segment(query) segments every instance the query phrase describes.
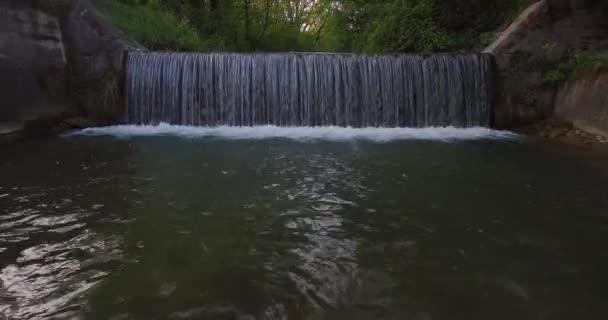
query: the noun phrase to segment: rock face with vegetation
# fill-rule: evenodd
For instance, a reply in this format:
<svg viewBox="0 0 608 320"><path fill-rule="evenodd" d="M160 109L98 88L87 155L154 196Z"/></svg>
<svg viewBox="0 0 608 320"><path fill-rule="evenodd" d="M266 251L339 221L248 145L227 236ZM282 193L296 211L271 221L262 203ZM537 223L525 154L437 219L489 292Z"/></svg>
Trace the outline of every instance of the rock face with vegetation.
<svg viewBox="0 0 608 320"><path fill-rule="evenodd" d="M66 119L73 118L87 119L79 122L88 125L114 123L123 115L124 101L121 97L121 79L124 51L137 50L139 46L126 38L112 26L106 23L88 0L51 0L31 1L9 0L0 4L0 78L2 82L0 114L0 134L23 130L30 131L47 130Z"/></svg>
<svg viewBox="0 0 608 320"><path fill-rule="evenodd" d="M572 121L574 125L588 132L608 137L608 73L581 75L570 80L560 89L557 95L555 115L560 118Z"/></svg>
<svg viewBox="0 0 608 320"><path fill-rule="evenodd" d="M61 32L58 20L50 15L32 7L24 5L19 1L1 1L0 9L0 134L23 128L28 122L45 118L55 118L60 117L69 112L66 96L66 59Z"/></svg>
<svg viewBox="0 0 608 320"><path fill-rule="evenodd" d="M82 0L72 0L63 2L64 7L59 16L63 31L69 69L69 85L76 105L84 116L96 124L109 124L117 122L123 115L125 106L122 90L122 80L125 52L144 49L125 37L99 14L91 2Z"/></svg>
<svg viewBox="0 0 608 320"><path fill-rule="evenodd" d="M556 104L562 105L561 96L556 93L574 73L578 73L581 69L594 69L603 68L600 51L608 49L608 2L601 0L570 1L566 0L540 0L525 11L486 51L495 55L499 74L498 96L495 107L494 125L501 128L510 128L514 126L529 124L553 116Z"/></svg>

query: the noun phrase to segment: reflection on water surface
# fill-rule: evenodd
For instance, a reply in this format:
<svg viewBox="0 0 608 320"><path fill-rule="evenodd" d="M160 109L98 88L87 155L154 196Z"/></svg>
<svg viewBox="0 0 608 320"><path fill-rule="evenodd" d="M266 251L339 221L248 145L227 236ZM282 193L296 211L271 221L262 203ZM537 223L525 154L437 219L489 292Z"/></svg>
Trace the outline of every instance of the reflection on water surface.
<svg viewBox="0 0 608 320"><path fill-rule="evenodd" d="M602 247L608 236L607 171L580 160L511 141L472 141L464 142L396 141L381 143L358 140L330 141L256 140L229 140L207 137L189 139L170 136L117 138L100 136L55 138L4 147L0 162L0 318L17 319L547 319L603 319L607 258Z"/></svg>

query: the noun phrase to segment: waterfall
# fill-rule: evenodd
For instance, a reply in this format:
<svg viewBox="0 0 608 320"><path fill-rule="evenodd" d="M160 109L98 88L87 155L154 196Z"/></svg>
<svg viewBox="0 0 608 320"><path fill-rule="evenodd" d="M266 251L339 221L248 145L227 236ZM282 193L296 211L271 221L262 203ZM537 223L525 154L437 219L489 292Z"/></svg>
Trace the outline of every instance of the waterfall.
<svg viewBox="0 0 608 320"><path fill-rule="evenodd" d="M237 54L159 53L135 52L128 55L126 75L127 103L126 122L132 124L157 124L163 122L174 124L197 126L253 126L258 125L301 126L384 127L416 127L445 126L468 127L489 125L492 94L492 57L484 54L445 54L428 56L406 55L368 55L300 53L272 54Z"/></svg>

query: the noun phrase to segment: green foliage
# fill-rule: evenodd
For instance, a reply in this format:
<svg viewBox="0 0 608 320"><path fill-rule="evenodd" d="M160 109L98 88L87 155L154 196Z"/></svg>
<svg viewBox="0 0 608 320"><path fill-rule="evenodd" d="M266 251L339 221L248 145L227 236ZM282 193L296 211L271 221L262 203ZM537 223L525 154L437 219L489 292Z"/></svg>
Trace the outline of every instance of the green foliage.
<svg viewBox="0 0 608 320"><path fill-rule="evenodd" d="M518 17L520 13L535 2L538 0L512 0L510 4L506 7L506 11L502 14L502 19L503 21L508 23L513 21Z"/></svg>
<svg viewBox="0 0 608 320"><path fill-rule="evenodd" d="M539 100L539 98L537 94L535 92L531 91L527 91L524 95L523 100L524 98L524 105L530 107L536 106Z"/></svg>
<svg viewBox="0 0 608 320"><path fill-rule="evenodd" d="M398 0L388 4L376 5L372 10L377 16L364 26L366 31L355 43L354 51L373 52L428 52L445 50L448 39L447 33L433 20L434 2L429 0Z"/></svg>
<svg viewBox="0 0 608 320"><path fill-rule="evenodd" d="M126 33L150 48L166 50L245 51L341 51L374 53L451 51L476 49L489 44L494 37L494 31L515 17L531 0L377 0L140 0L97 0L105 14Z"/></svg>
<svg viewBox="0 0 608 320"><path fill-rule="evenodd" d="M557 43L553 42L549 43L545 43L542 48L545 59L549 61L554 61L558 59L559 59L559 52L557 47Z"/></svg>
<svg viewBox="0 0 608 320"><path fill-rule="evenodd" d="M561 70L562 69L559 68L551 70L545 74L545 81L555 84L558 84L563 82L566 81L569 75L569 72Z"/></svg>
<svg viewBox="0 0 608 320"><path fill-rule="evenodd" d="M186 21L181 21L175 16L169 12L163 10L152 2L142 5L137 5L135 0L131 0L133 4L126 4L113 0L98 0L97 3L101 11L106 15L108 19L126 34L150 49L157 50L179 50L197 51L205 49L205 44L198 35Z"/></svg>
<svg viewBox="0 0 608 320"><path fill-rule="evenodd" d="M495 40L496 36L495 32L491 31L489 32L484 32L480 34L478 38L479 40L478 45L479 43L479 47L486 47L488 46Z"/></svg>
<svg viewBox="0 0 608 320"><path fill-rule="evenodd" d="M528 6L536 0L471 0L467 1L455 0L443 0L435 2L437 8L435 18L439 25L447 31L449 35L449 40L446 45L449 50L462 50L479 49L488 46L496 35L496 30L507 25L511 22Z"/></svg>
<svg viewBox="0 0 608 320"><path fill-rule="evenodd" d="M339 0L328 22L331 42L342 50L360 52L424 52L468 50L484 47L494 39L497 28L512 21L523 8L530 4L533 0L472 0L466 1L450 0Z"/></svg>
<svg viewBox="0 0 608 320"><path fill-rule="evenodd" d="M571 56L569 63L572 67L573 72L575 73L579 72L584 73L596 73L603 72L608 70L608 53L604 53L592 51L584 51L582 52L578 52Z"/></svg>
<svg viewBox="0 0 608 320"><path fill-rule="evenodd" d="M570 55L567 60L557 65L557 67L549 71L545 75L545 80L554 84L559 84L567 81L570 77L579 75L592 74L608 71L608 53L592 51L579 51Z"/></svg>

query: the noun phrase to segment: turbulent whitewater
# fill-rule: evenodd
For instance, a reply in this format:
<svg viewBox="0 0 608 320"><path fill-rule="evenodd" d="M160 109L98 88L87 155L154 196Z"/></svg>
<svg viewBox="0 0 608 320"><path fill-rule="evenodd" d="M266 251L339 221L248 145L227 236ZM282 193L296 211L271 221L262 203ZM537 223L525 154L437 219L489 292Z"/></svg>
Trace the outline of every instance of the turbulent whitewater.
<svg viewBox="0 0 608 320"><path fill-rule="evenodd" d="M489 139L498 140L507 140L514 139L518 136L511 132L478 127L472 128L460 128L448 127L436 128L432 127L426 128L355 128L333 127L288 127L266 126L240 127L221 126L215 127L199 127L175 125L163 123L157 125L124 125L96 128L89 128L71 133L68 136L113 136L123 138L131 137L168 135L189 138L217 138L235 140L288 139L302 141L342 141L363 140L377 142L387 142L401 140L418 140L457 141Z"/></svg>
<svg viewBox="0 0 608 320"><path fill-rule="evenodd" d="M492 92L492 58L488 55L469 54L465 55L435 55L431 56L401 55L303 54L298 53L276 54L238 54L158 53L137 52L128 54L126 80L127 102L126 124L156 124L163 123L192 126L249 126L272 125L282 127L315 127L328 126L351 127L487 127L490 123Z"/></svg>

